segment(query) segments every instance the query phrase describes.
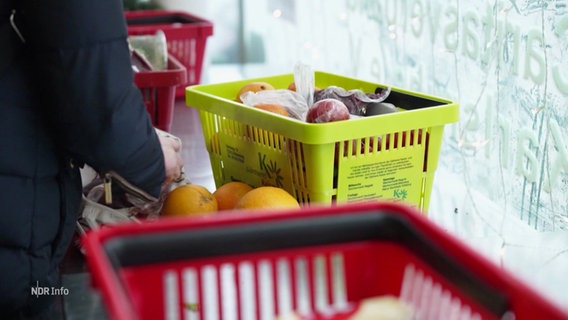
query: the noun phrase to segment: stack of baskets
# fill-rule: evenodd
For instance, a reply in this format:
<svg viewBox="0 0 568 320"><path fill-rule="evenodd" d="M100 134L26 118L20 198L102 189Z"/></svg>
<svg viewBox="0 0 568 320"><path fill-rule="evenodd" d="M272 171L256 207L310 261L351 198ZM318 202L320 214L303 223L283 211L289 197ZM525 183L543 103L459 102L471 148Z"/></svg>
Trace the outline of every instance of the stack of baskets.
<svg viewBox="0 0 568 320"><path fill-rule="evenodd" d="M159 30L165 33L168 53L168 65L166 70L146 70L135 74L135 83L141 90L149 113L155 126L160 129L169 132L171 128L175 98L184 96L186 86L200 83L207 38L213 33L213 24L206 20L182 11L156 10L143 10L139 11L127 11L125 15L128 27L128 36L153 35Z"/></svg>

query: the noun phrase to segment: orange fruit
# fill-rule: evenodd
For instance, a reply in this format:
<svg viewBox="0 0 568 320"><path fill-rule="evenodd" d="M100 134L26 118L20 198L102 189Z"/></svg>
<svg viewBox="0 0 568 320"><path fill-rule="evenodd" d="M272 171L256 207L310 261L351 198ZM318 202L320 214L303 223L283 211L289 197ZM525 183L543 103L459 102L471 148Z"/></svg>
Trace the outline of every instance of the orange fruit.
<svg viewBox="0 0 568 320"><path fill-rule="evenodd" d="M292 91L296 91L296 86L295 82L291 82L287 88L287 89Z"/></svg>
<svg viewBox="0 0 568 320"><path fill-rule="evenodd" d="M273 104L257 104L253 107L260 109L278 114L285 116L289 116L289 114L287 110L281 105Z"/></svg>
<svg viewBox="0 0 568 320"><path fill-rule="evenodd" d="M253 189L245 194L236 204L235 209L289 209L300 208L299 202L289 193L285 190L281 188L270 186L262 186Z"/></svg>
<svg viewBox="0 0 568 320"><path fill-rule="evenodd" d="M231 181L233 182L228 182L222 185L213 192L213 195L216 199L218 204L218 210L230 210L234 208L236 204L245 194L254 188L245 183L237 181Z"/></svg>
<svg viewBox="0 0 568 320"><path fill-rule="evenodd" d="M287 89L292 91L296 91L296 85L294 81L292 82L291 82L287 88ZM322 89L316 86L314 87L314 91L319 91Z"/></svg>
<svg viewBox="0 0 568 320"><path fill-rule="evenodd" d="M161 215L166 216L179 216L196 214L201 213L216 212L218 209L218 204L216 199L208 189L200 185L192 184L188 184L186 185L182 185L170 191L167 195L161 210Z"/></svg>
<svg viewBox="0 0 568 320"><path fill-rule="evenodd" d="M245 93L250 91L255 93L260 91L267 90L274 90L275 88L270 84L266 82L258 81L260 82L253 82L246 84L241 88L237 94L236 98L236 102L237 101L242 103L241 96Z"/></svg>

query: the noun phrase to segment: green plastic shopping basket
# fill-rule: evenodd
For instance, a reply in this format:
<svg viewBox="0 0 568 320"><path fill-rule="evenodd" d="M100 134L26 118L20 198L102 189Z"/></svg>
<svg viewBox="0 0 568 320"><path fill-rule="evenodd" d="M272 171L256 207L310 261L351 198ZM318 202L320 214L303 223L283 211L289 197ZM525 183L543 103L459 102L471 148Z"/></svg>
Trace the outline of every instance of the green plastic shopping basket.
<svg viewBox="0 0 568 320"><path fill-rule="evenodd" d="M253 186L270 185L282 187L292 194L303 204L326 204L364 201L383 198L400 200L415 206L424 212L427 210L442 141L444 126L459 119L458 103L449 100L390 86L391 92L385 101L393 104L402 111L394 113L335 122L313 124L250 107L235 101L236 95L242 86L253 81L262 81L270 83L277 89L285 89L294 79L293 74L279 75L224 83L195 85L186 88L186 105L198 108L215 181L217 187L229 181L243 181ZM323 88L333 85L347 89L359 89L365 92L371 92L388 86L324 72L315 72L315 86Z"/></svg>

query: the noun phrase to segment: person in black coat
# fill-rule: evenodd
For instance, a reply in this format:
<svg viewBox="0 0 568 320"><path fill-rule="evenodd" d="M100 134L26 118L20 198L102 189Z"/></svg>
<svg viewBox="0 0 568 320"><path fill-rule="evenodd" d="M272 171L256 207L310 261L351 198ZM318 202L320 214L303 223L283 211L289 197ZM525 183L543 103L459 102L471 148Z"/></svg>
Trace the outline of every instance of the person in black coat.
<svg viewBox="0 0 568 320"><path fill-rule="evenodd" d="M0 319L25 318L40 315L52 303L50 295L31 296L31 287L60 288L58 266L70 243L78 215L82 186L79 168L86 163L99 172L115 171L131 183L157 197L163 185L178 176L183 165L179 152L179 145L175 140L158 137L145 109L140 92L134 85L122 2L114 0L4 0L0 4L0 311Z"/></svg>

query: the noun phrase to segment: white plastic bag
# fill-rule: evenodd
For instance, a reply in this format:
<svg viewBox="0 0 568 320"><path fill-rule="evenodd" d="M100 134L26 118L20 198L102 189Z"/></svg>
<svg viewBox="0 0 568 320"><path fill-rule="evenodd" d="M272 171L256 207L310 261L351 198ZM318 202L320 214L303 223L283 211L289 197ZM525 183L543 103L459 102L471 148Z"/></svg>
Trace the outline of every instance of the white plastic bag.
<svg viewBox="0 0 568 320"><path fill-rule="evenodd" d="M244 104L251 107L261 104L268 104L281 106L285 108L290 117L304 121L308 110L314 102L315 79L313 67L299 62L294 66L294 77L295 91L287 89L264 90L257 92L248 92L242 95L241 99Z"/></svg>
<svg viewBox="0 0 568 320"><path fill-rule="evenodd" d="M301 120L304 120L308 107L304 98L296 92L286 89L277 89L275 90L263 90L255 93L250 91L244 94L241 98L244 104L251 107L261 104L270 104L284 107L288 113L290 117Z"/></svg>

